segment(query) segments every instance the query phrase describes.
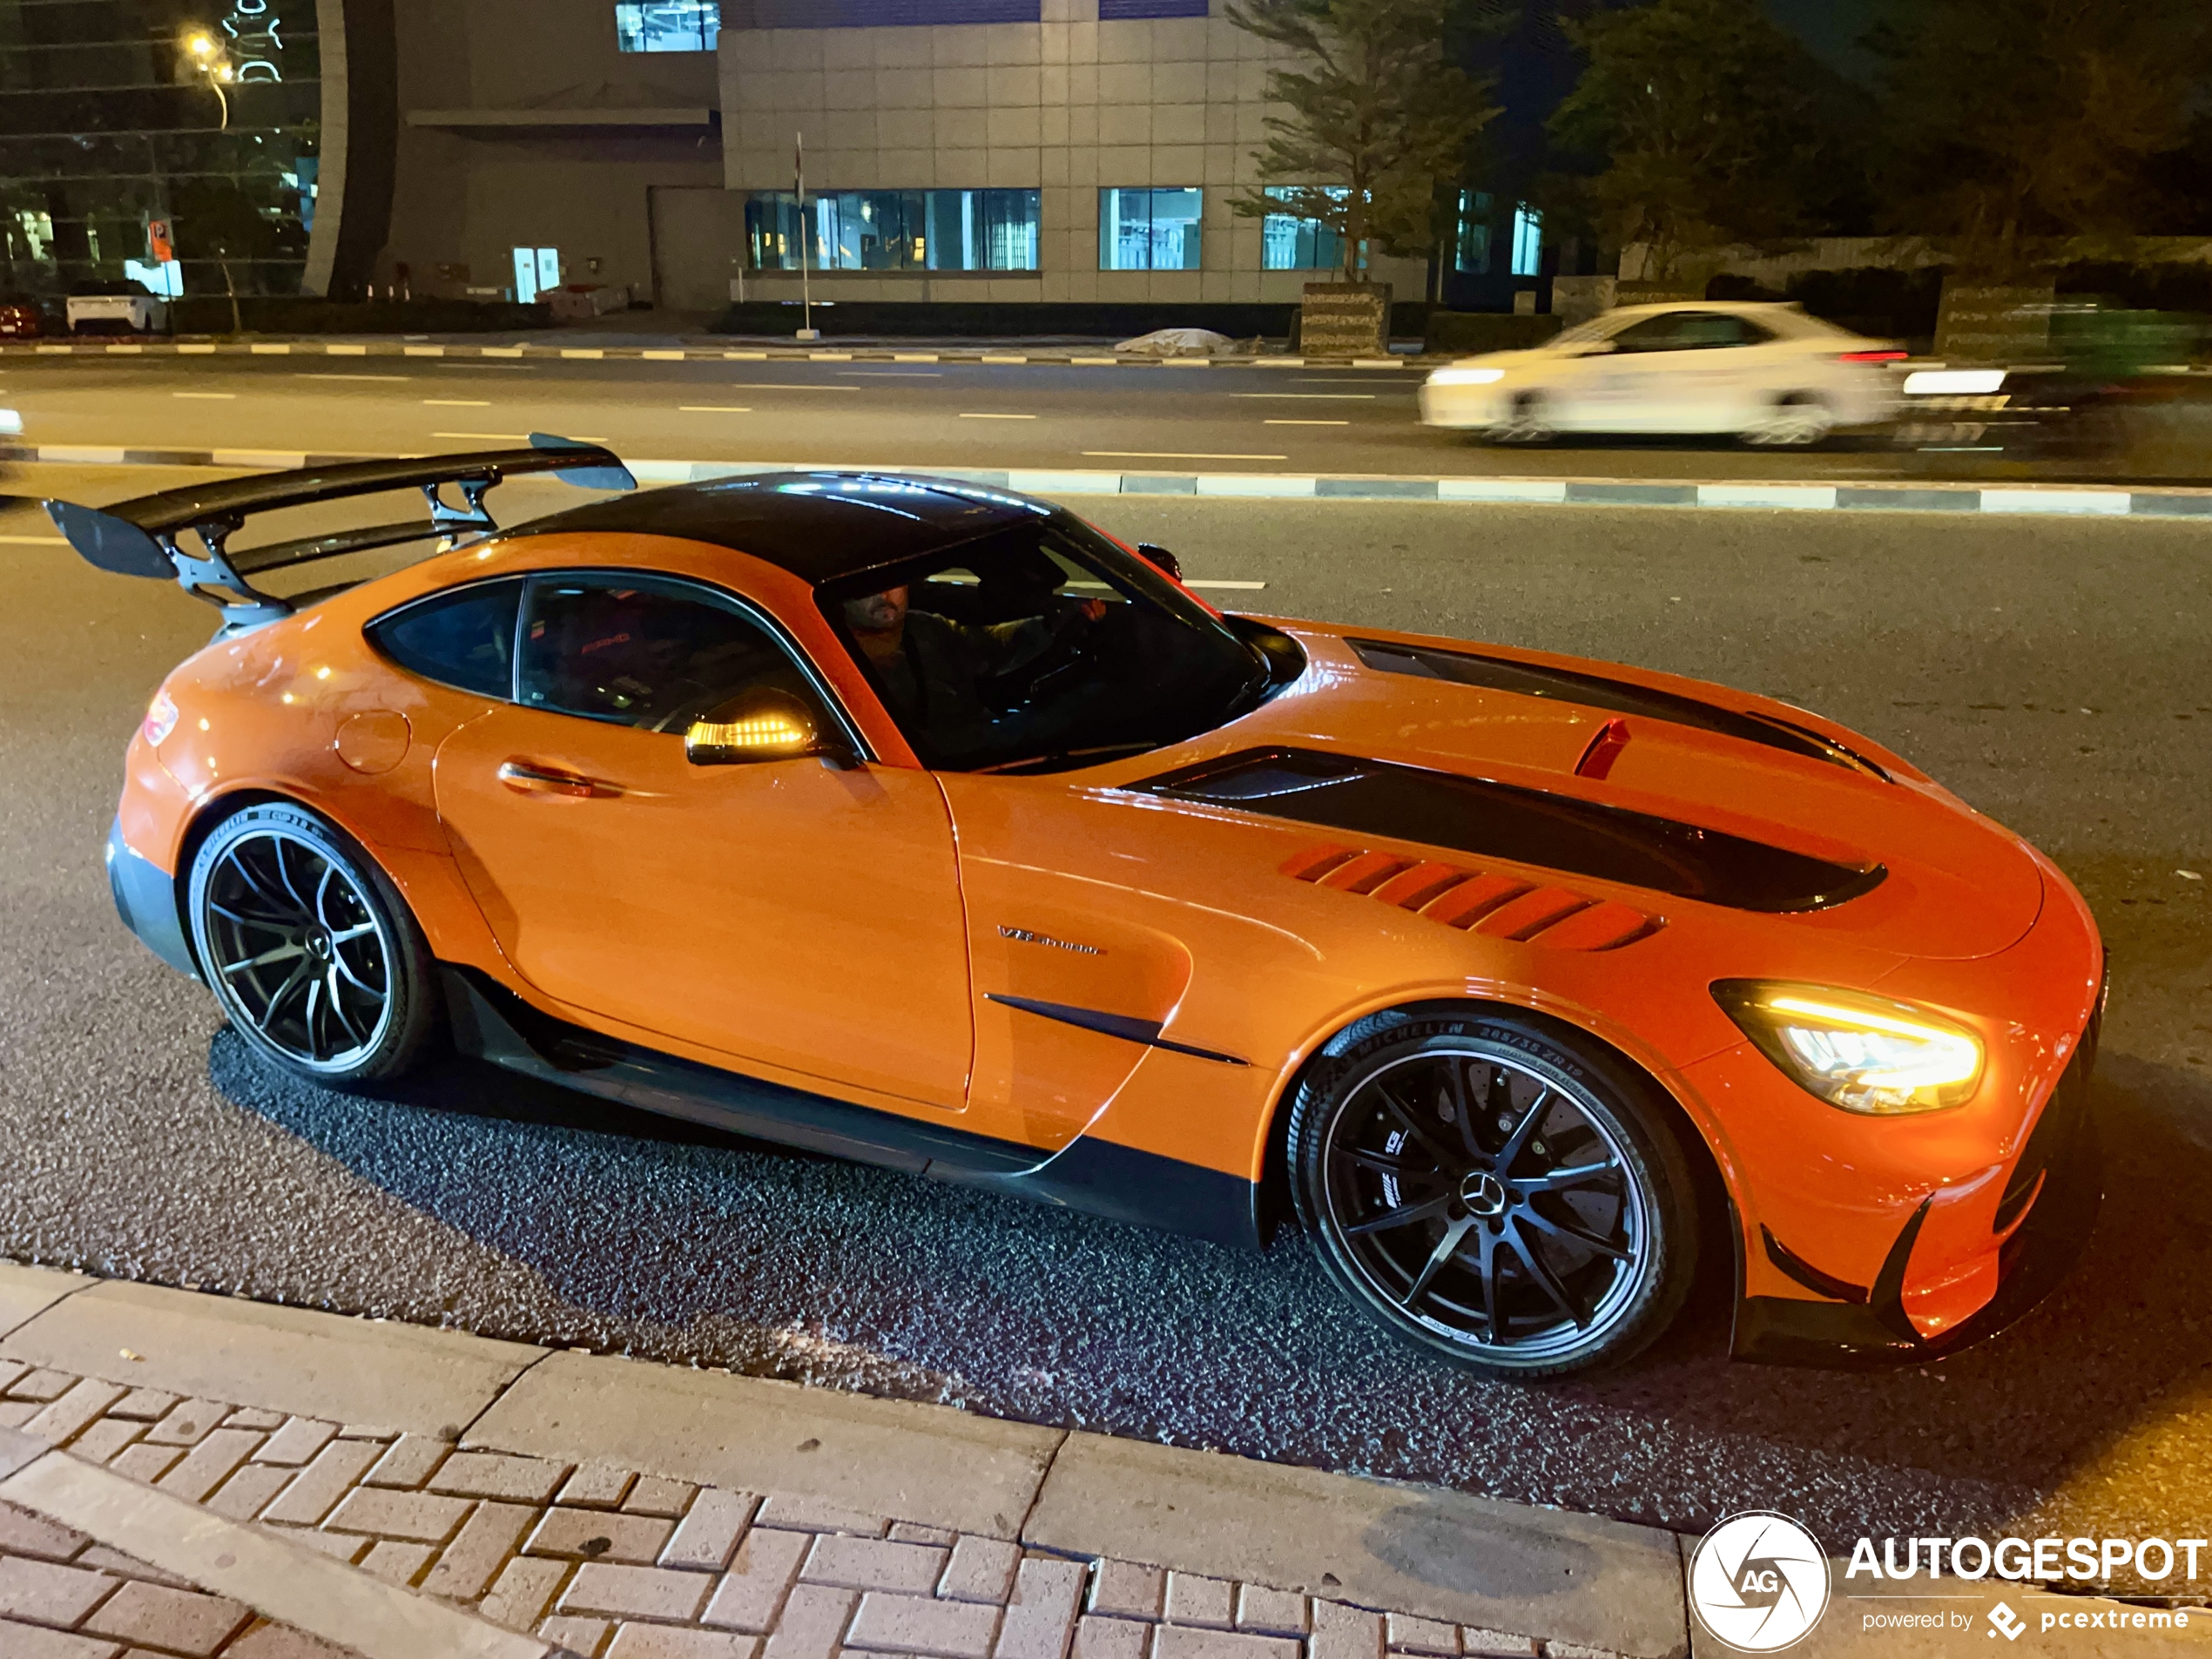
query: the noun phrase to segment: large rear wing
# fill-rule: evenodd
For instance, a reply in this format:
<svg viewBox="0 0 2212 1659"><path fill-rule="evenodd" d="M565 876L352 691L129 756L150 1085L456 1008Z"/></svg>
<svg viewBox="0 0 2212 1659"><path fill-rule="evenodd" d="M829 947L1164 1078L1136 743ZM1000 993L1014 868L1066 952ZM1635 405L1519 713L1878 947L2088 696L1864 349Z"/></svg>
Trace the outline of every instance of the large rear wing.
<svg viewBox="0 0 2212 1659"><path fill-rule="evenodd" d="M46 501L46 510L72 547L95 567L116 574L177 580L185 591L222 610L226 631L253 626L293 612L293 603L253 587L250 577L304 563L420 540L488 534L499 529L484 505L486 493L508 476L541 472L586 489L631 489L636 480L617 456L603 447L535 433L529 448L428 457L373 461L242 477L157 493L98 509L57 500ZM407 488L421 489L428 505L428 516L232 551L227 541L253 514ZM442 494L446 485L458 486L462 502L456 506Z"/></svg>

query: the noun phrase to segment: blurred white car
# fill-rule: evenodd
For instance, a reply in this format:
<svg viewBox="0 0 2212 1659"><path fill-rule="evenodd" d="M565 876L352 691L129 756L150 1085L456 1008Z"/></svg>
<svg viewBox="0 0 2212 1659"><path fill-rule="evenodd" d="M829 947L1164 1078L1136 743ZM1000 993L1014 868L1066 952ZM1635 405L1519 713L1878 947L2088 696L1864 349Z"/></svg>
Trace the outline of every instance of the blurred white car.
<svg viewBox="0 0 2212 1659"><path fill-rule="evenodd" d="M116 284L107 293L71 294L66 300L66 320L71 334L155 332L165 325L167 314L166 301L132 285Z"/></svg>
<svg viewBox="0 0 2212 1659"><path fill-rule="evenodd" d="M1796 447L1818 443L1838 428L1874 425L1891 417L1898 401L1891 367L1908 355L1896 345L1858 336L1787 304L1713 301L1635 306L1618 308L1560 334L1540 347L1466 358L1431 374L1420 394L1421 419L1429 425L1480 431L1494 442L1538 443L1562 433L1737 435L1748 444Z"/></svg>

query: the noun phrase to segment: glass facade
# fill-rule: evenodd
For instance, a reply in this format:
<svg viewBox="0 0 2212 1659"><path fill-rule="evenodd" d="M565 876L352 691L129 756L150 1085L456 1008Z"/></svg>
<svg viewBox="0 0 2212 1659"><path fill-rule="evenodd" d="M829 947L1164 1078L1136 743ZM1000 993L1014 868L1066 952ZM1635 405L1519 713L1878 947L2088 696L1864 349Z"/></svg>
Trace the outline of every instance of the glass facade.
<svg viewBox="0 0 2212 1659"><path fill-rule="evenodd" d="M1524 205L1516 208L1514 220L1510 274L1515 277L1534 277L1541 274L1542 234L1542 218L1541 212Z"/></svg>
<svg viewBox="0 0 2212 1659"><path fill-rule="evenodd" d="M1040 191L1033 189L810 192L805 205L808 266L814 270L833 271L1034 271L1039 268ZM747 239L753 268L772 271L800 269L801 206L792 192L756 192L745 205Z"/></svg>
<svg viewBox="0 0 2212 1659"><path fill-rule="evenodd" d="M1487 192L1463 189L1459 192L1457 228L1453 246L1453 269L1468 274L1487 275L1492 269L1492 255L1494 199Z"/></svg>
<svg viewBox="0 0 2212 1659"><path fill-rule="evenodd" d="M1340 233L1315 219L1301 218L1287 212L1266 214L1262 220L1262 268L1266 270L1340 269L1343 264L1343 244ZM1294 194L1290 187L1269 186L1264 191L1267 198L1288 201ZM1332 199L1341 200L1346 192L1343 186L1329 191Z"/></svg>
<svg viewBox="0 0 2212 1659"><path fill-rule="evenodd" d="M1099 191L1099 255L1101 270L1197 270L1201 266L1202 191L1194 188L1109 187Z"/></svg>
<svg viewBox="0 0 2212 1659"><path fill-rule="evenodd" d="M320 91L315 0L0 0L0 231L5 231L0 290L28 296L57 297L84 283L130 280L154 291L197 294L299 293L317 189ZM165 246L177 262L165 267L157 258Z"/></svg>
<svg viewBox="0 0 2212 1659"><path fill-rule="evenodd" d="M614 7L618 49L624 52L690 52L715 51L721 25L719 0L618 0Z"/></svg>

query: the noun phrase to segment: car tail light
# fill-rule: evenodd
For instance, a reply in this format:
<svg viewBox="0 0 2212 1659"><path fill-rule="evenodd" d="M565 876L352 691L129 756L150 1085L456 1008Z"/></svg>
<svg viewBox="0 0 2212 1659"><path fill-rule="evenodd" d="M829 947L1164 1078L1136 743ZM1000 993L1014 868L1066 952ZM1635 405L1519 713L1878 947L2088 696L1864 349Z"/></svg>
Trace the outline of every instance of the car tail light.
<svg viewBox="0 0 2212 1659"><path fill-rule="evenodd" d="M157 692L150 704L141 728L143 736L150 745L158 746L172 733L179 718L179 710L165 689Z"/></svg>
<svg viewBox="0 0 2212 1659"><path fill-rule="evenodd" d="M1850 352L1840 354L1838 361L1847 363L1876 364L1899 362L1909 360L1910 354L1904 349L1885 348Z"/></svg>

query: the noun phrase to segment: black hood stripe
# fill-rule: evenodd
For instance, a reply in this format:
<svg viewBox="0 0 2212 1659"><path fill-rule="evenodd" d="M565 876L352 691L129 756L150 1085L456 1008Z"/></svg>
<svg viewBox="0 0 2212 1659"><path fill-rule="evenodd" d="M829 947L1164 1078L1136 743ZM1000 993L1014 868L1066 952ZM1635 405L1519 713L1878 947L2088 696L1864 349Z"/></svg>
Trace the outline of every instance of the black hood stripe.
<svg viewBox="0 0 2212 1659"><path fill-rule="evenodd" d="M1884 867L1838 864L1709 828L1519 786L1321 751L1280 748L1246 751L1125 786L1129 789L1360 834L1404 840L1748 911L1790 914L1830 908L1871 891L1886 878Z"/></svg>
<svg viewBox="0 0 2212 1659"><path fill-rule="evenodd" d="M1889 776L1880 766L1831 738L1780 718L1727 708L1694 698L1590 673L1469 652L1349 638L1345 641L1368 669L1545 698L1695 728L1837 765L1887 781Z"/></svg>

